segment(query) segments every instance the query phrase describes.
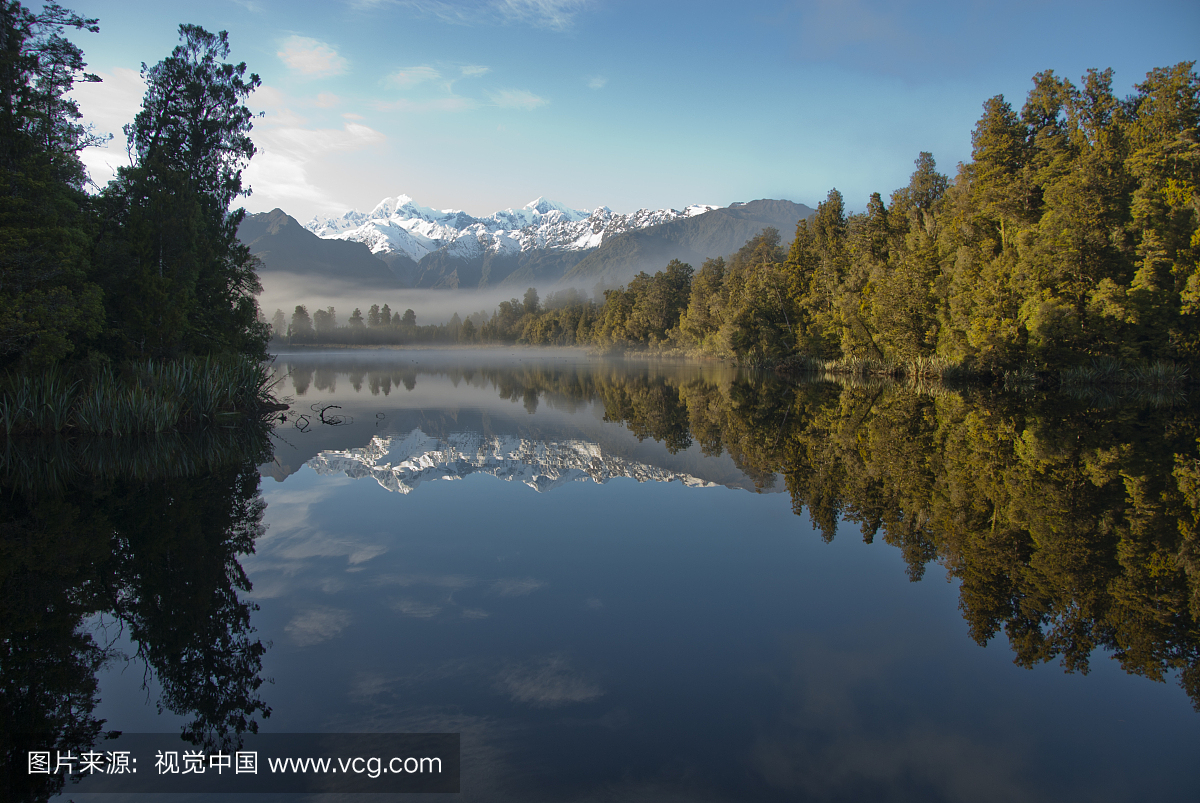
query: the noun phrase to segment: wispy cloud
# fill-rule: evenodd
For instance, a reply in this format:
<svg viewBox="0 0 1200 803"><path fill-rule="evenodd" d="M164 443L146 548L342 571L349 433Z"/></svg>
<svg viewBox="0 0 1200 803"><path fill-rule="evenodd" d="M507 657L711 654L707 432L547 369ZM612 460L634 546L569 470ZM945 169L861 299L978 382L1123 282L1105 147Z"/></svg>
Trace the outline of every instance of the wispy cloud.
<svg viewBox="0 0 1200 803"><path fill-rule="evenodd" d="M414 100L401 98L391 101L377 101L372 104L377 111L397 111L417 113L428 112L455 112L464 111L476 108L479 104L470 98L458 97L451 97L420 100Z"/></svg>
<svg viewBox="0 0 1200 803"><path fill-rule="evenodd" d="M588 0L496 0L494 6L498 14L505 20L558 30L564 30L573 24L575 15L588 5Z"/></svg>
<svg viewBox="0 0 1200 803"><path fill-rule="evenodd" d="M455 82L459 80L477 78L491 72L490 67L479 65L440 66L441 68L426 64L403 68L388 76L386 83L391 86L403 89L410 89L423 86L434 86L449 94L453 92Z"/></svg>
<svg viewBox="0 0 1200 803"><path fill-rule="evenodd" d="M489 591L503 597L511 597L524 596L530 594L546 585L546 583L532 578L504 578L494 582Z"/></svg>
<svg viewBox="0 0 1200 803"><path fill-rule="evenodd" d="M593 0L489 0L469 4L449 2L445 0L359 0L355 6L362 9L375 8L385 4L400 6L419 14L433 17L452 24L475 25L517 24L562 31L572 27L576 16L591 4Z"/></svg>
<svg viewBox="0 0 1200 803"><path fill-rule="evenodd" d="M600 76L593 76L587 82L587 86L594 90L602 89L607 84L608 80L606 77Z"/></svg>
<svg viewBox="0 0 1200 803"><path fill-rule="evenodd" d="M321 162L327 154L360 150L384 142L386 135L358 121L359 117L353 114L343 115L346 121L341 128L311 128L304 119L286 107L272 108L266 118L255 128L254 139L259 151L244 172L244 182L253 188L256 201L266 201L282 206L300 199L323 209L338 210L342 205L309 178L310 166ZM283 99L279 93L264 87L265 92L256 93L256 101L274 97L282 103Z"/></svg>
<svg viewBox="0 0 1200 803"><path fill-rule="evenodd" d="M323 92L319 94L313 104L321 108L331 108L340 104L340 98L335 94Z"/></svg>
<svg viewBox="0 0 1200 803"><path fill-rule="evenodd" d="M114 138L106 147L84 149L80 156L92 180L100 187L115 177L116 168L129 164L122 127L139 112L146 87L138 71L119 67L109 73L100 73L103 82L95 83L86 82L75 84L70 96L77 101L83 114L83 122L94 125L96 132L112 134Z"/></svg>
<svg viewBox="0 0 1200 803"><path fill-rule="evenodd" d="M503 89L496 92L488 92L487 94L493 105L502 108L512 108L526 110L532 110L550 103L546 99L524 90Z"/></svg>
<svg viewBox="0 0 1200 803"><path fill-rule="evenodd" d="M320 77L340 74L346 71L348 63L332 46L315 39L293 35L282 43L282 48L276 55L293 71L309 77Z"/></svg>
<svg viewBox="0 0 1200 803"><path fill-rule="evenodd" d="M404 88L414 87L429 82L444 82L443 77L438 69L426 64L402 69L389 76L387 82L392 85Z"/></svg>
<svg viewBox="0 0 1200 803"><path fill-rule="evenodd" d="M580 672L572 668L568 660L560 655L508 667L497 679L497 686L514 700L541 708L548 708L574 703L586 702L605 694L602 689Z"/></svg>
<svg viewBox="0 0 1200 803"><path fill-rule="evenodd" d="M311 646L328 640L335 637L351 623L351 618L348 612L330 608L314 608L295 616L284 629L299 646Z"/></svg>

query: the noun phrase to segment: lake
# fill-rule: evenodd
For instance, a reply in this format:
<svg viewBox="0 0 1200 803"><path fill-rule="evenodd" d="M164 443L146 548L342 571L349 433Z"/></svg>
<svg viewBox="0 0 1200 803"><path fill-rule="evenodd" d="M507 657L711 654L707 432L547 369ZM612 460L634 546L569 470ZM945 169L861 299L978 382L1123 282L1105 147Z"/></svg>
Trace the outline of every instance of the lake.
<svg viewBox="0 0 1200 803"><path fill-rule="evenodd" d="M856 381L792 383L715 364L605 361L576 351L483 350L282 353L273 367L292 406L268 433L251 429L151 441L26 443L5 447L6 716L22 730L56 733L56 747L85 746L102 732L208 734L209 744L256 721L262 734L460 733L461 799L476 801L1067 801L1194 800L1200 785L1200 418L1194 397L1077 390L1074 395ZM20 794L42 800L60 788L40 777ZM87 793L87 783L65 789L75 801L119 799Z"/></svg>

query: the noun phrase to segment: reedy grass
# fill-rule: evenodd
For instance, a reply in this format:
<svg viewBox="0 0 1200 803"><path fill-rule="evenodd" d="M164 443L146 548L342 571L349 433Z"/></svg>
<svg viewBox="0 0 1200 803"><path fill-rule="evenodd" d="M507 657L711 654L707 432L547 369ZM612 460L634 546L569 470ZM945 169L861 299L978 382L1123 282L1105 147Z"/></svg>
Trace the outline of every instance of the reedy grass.
<svg viewBox="0 0 1200 803"><path fill-rule="evenodd" d="M787 374L798 374L811 373L821 375L860 377L872 377L929 381L945 381L971 378L978 375L966 367L939 356L918 357L908 361L882 359L867 357L845 357L833 360L825 360L807 355L799 355L790 358L780 365L778 371Z"/></svg>
<svg viewBox="0 0 1200 803"><path fill-rule="evenodd" d="M172 431L118 438L86 434L68 437L58 434L43 437L0 439L0 482L29 491L55 491L80 478L121 478L139 480L158 480L192 476L233 464L249 462L259 464L270 460L269 427L262 422L251 420L229 428L213 428L189 432Z"/></svg>
<svg viewBox="0 0 1200 803"><path fill-rule="evenodd" d="M1062 369L1058 373L1059 385L1065 388L1093 385L1132 385L1142 388L1165 389L1176 389L1185 387L1189 381L1187 366L1170 361L1133 361L1110 358L1094 358L1087 364Z"/></svg>
<svg viewBox="0 0 1200 803"><path fill-rule="evenodd" d="M201 357L164 361L139 361L115 371L106 367L95 372L88 380L69 380L61 371L53 370L38 374L9 375L0 380L0 435L41 434L68 432L121 435L162 432L210 425L244 416L255 416L275 401L271 394L273 384L268 367L252 359L232 357Z"/></svg>

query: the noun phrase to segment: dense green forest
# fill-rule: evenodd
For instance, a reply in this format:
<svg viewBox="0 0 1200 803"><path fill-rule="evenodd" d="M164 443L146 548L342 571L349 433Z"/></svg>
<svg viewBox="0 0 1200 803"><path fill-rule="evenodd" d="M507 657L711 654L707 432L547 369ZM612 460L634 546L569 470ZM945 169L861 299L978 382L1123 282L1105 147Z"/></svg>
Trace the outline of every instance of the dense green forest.
<svg viewBox="0 0 1200 803"><path fill-rule="evenodd" d="M180 25L181 44L156 65L141 68L147 90L141 111L125 129L132 163L96 195L88 195L79 150L106 140L81 124L78 106L68 95L75 82L100 80L86 71L82 51L65 36L70 31L98 31L98 23L51 3L37 13L7 0L0 7L0 368L8 369L0 409L5 431L43 428L26 414L52 403L63 412L59 428L89 428L90 423L70 413L97 387L114 389L105 404L115 404L123 391L142 386L141 406L188 417L191 405L183 387L160 386L176 373L162 368L178 362L202 373L264 358L268 328L258 322L254 295L260 288L249 251L235 237L244 210L229 210L233 201L242 194L241 170L256 150L248 137L253 116L243 103L260 81L241 64L226 63L230 49L226 33L213 34L195 25ZM213 380L245 377L246 371L213 374ZM162 380L146 389L139 380L150 374ZM249 397L239 391L226 394L230 399ZM72 377L58 389L55 378Z"/></svg>
<svg viewBox="0 0 1200 803"><path fill-rule="evenodd" d="M800 222L789 247L776 230L765 230L730 257L707 260L699 269L674 261L653 276L643 273L623 287L605 289L590 299L578 291L559 292L540 304L536 291L500 304L493 315L425 334L427 340L593 346L605 349L648 349L717 357L750 366L805 359L894 365L956 367L975 374L1072 366L1098 358L1194 362L1200 353L1200 78L1189 62L1153 70L1123 100L1114 93L1111 70L1088 72L1079 86L1050 72L1039 73L1019 112L1000 95L988 100L972 135L973 157L950 180L927 152L919 155L909 184L884 198L872 193L863 213L848 213L841 193L832 189L813 217ZM394 330L390 342L407 340Z"/></svg>

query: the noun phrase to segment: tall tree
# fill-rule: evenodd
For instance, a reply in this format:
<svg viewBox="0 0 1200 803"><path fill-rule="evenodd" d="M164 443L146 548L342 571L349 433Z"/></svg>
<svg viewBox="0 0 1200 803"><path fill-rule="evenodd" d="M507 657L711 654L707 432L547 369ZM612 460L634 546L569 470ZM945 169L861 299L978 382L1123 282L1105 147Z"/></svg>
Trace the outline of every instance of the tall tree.
<svg viewBox="0 0 1200 803"><path fill-rule="evenodd" d="M265 328L257 324L254 294L262 289L255 274L255 260L235 236L245 210L228 208L243 191L240 172L256 151L249 137L253 116L244 101L261 82L256 74L246 74L246 65L225 63L230 51L227 33L213 34L196 25L180 25L181 42L166 59L141 71L147 87L142 110L125 130L136 164L119 171L118 177L104 192L105 223L98 252L109 299L112 349L133 356L163 356L236 352L258 355L265 352Z"/></svg>
<svg viewBox="0 0 1200 803"><path fill-rule="evenodd" d="M63 36L67 29L98 31L97 20L84 18L50 2L36 14L16 2L0 0L0 364L48 365L71 355L79 344L98 332L103 319L100 290L89 278L93 223L82 188L87 178L76 152L98 139L78 123L80 112L68 93L76 80L100 80L84 71L83 52Z"/></svg>

